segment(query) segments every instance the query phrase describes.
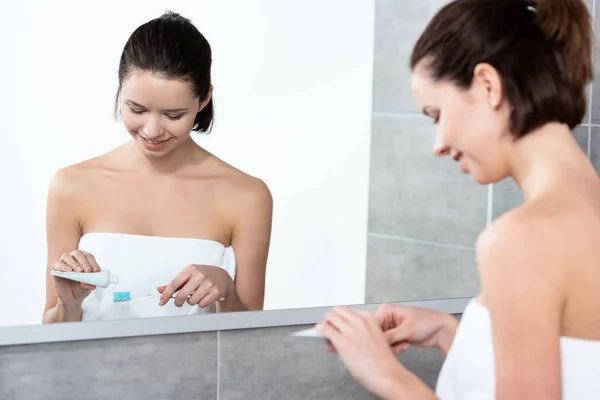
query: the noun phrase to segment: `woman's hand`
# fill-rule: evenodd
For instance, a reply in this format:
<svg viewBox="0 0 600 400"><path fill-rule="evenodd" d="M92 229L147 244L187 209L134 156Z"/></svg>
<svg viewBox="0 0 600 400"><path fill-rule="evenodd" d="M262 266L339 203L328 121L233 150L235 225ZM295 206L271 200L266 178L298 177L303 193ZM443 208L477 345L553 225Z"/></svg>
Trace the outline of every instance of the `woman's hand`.
<svg viewBox="0 0 600 400"><path fill-rule="evenodd" d="M88 284L72 281L61 277L53 276L54 280L54 286L60 303L65 306L80 305L83 301L96 287ZM93 255L84 251L76 250L69 253L63 254L58 261L52 263L52 270L68 272L79 272L83 273L92 272L98 272L101 270Z"/></svg>
<svg viewBox="0 0 600 400"><path fill-rule="evenodd" d="M358 383L376 395L381 396L386 390L388 382L395 380L398 375L402 373L403 368L392 351L388 342L382 331L379 323L373 314L362 310L352 310L341 307L336 307L329 312L322 324L317 325L317 329L330 341L331 345L344 362L348 370Z"/></svg>
<svg viewBox="0 0 600 400"><path fill-rule="evenodd" d="M156 288L161 295L159 305L163 306L170 300L172 295L178 291L178 293L174 299L174 304L179 308L186 302L191 305L197 305L202 308L207 306L218 300L227 298L234 289L234 283L227 271L218 267L192 264L184 268L168 285Z"/></svg>
<svg viewBox="0 0 600 400"><path fill-rule="evenodd" d="M381 328L380 321L371 313L361 310L352 310L341 307L337 307L328 313L323 323L318 325L317 329L330 341L331 345L340 356L349 372L361 386L383 399L414 399L425 400L436 399L435 394L417 377L401 365L394 354Z"/></svg>
<svg viewBox="0 0 600 400"><path fill-rule="evenodd" d="M384 333L385 338L393 350L395 354L400 354L411 345L419 347L437 347L446 354L450 347L459 322L450 315L433 310L422 308L397 305L383 304L375 314L375 317Z"/></svg>

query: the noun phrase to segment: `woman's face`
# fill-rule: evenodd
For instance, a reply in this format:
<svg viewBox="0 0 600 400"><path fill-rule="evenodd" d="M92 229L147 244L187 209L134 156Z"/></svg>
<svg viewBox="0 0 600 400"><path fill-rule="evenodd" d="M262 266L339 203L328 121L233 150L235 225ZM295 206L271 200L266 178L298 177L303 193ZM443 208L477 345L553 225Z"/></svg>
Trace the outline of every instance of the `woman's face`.
<svg viewBox="0 0 600 400"><path fill-rule="evenodd" d="M122 118L126 128L142 152L150 157L160 157L170 153L187 141L190 137L191 132L197 113L204 108L210 99L210 93L204 101L200 100L191 90L189 83L180 80L164 78L149 72L134 71L122 82L121 102Z"/></svg>
<svg viewBox="0 0 600 400"><path fill-rule="evenodd" d="M462 90L452 83L443 81L433 82L423 65L417 65L412 74L412 87L415 98L423 113L431 118L437 126L433 152L437 157L449 156L458 162L462 171L470 174L475 181L482 184L492 183L504 179L508 174L507 150L512 138L508 128L509 108L502 101L501 79L490 65L479 65L475 70L473 82L470 88Z"/></svg>

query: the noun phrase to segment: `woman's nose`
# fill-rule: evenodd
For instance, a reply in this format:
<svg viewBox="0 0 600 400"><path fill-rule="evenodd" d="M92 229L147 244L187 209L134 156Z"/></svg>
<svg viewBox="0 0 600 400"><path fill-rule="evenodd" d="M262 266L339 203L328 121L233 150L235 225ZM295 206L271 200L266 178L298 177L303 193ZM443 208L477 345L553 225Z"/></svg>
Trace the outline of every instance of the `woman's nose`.
<svg viewBox="0 0 600 400"><path fill-rule="evenodd" d="M441 139L441 135L437 134L436 135L433 150L434 155L438 157L442 157L447 156L450 152L450 147L445 144Z"/></svg>
<svg viewBox="0 0 600 400"><path fill-rule="evenodd" d="M159 118L154 117L150 117L144 126L143 131L146 136L148 139L152 139L159 138L162 134L162 128L160 124Z"/></svg>

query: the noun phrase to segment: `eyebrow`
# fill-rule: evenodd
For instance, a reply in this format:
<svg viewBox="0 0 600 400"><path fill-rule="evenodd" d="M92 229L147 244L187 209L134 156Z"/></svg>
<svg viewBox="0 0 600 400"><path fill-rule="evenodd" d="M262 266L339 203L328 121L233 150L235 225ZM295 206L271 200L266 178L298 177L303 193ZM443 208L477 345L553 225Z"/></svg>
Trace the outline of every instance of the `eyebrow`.
<svg viewBox="0 0 600 400"><path fill-rule="evenodd" d="M188 109L186 108L179 108L177 109L170 109L164 110L162 111L169 112L179 112L188 111ZM125 102L131 105L142 108L147 108L131 100L126 99Z"/></svg>

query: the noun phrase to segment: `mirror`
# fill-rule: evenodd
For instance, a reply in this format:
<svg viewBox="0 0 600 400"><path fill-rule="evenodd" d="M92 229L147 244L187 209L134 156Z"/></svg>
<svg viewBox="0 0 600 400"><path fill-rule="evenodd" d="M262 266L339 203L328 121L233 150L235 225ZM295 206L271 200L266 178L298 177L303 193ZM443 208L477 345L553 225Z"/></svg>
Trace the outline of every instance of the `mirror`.
<svg viewBox="0 0 600 400"><path fill-rule="evenodd" d="M158 282L166 285L191 262L219 264L234 220L251 228L241 227L236 249L226 256L237 280L261 284L260 255L267 247L247 248L261 242L252 230L266 229L267 222L254 221L248 210L266 208L258 178L267 186L274 202L264 290L264 309L280 309L364 302L373 44L372 4L306 1L240 1L233 7L222 2L151 1L82 3L73 1L54 3L30 0L10 5L12 15L18 15L8 25L6 62L1 65L4 155L0 160L5 192L0 209L2 243L0 293L0 326L41 324L46 300L47 254L67 251L49 248L46 241L46 208L50 186L57 194L49 212L52 223L49 240L58 248L69 242L69 218L76 218L83 236L79 247L94 255L100 268L120 277L118 283L94 290L84 301L84 320L176 315L195 312L186 303L180 312L172 303L160 309L157 298L113 303L113 292L128 292L131 299L157 293ZM127 40L139 26L162 15L168 9L190 20L206 39L212 51L211 79L215 118L210 133L191 133L194 142L231 167L213 162L212 176L197 179L197 189L180 175L143 168L152 152L128 144L137 125L162 139L170 137L164 128L179 127L162 108L190 108L190 98L177 81L166 82L146 76L121 91L120 115L113 117L120 58ZM262 293L246 283L243 292L256 309ZM229 185L229 190L214 192L211 185ZM192 243L162 236L197 238ZM122 102L125 94L140 107ZM237 212L247 198L246 215ZM209 200L219 194L219 202Z"/></svg>
<svg viewBox="0 0 600 400"><path fill-rule="evenodd" d="M474 239L499 208L511 205L513 193L477 186L446 160L436 160L431 154L434 126L420 114L412 98L407 62L414 39L436 9L426 2L407 13L404 2L356 2L304 0L289 1L257 0L235 2L235 14L229 2L146 1L83 3L72 1L49 4L40 0L29 0L8 6L14 18L1 27L7 61L0 66L5 96L0 96L5 152L0 162L5 192L0 204L0 233L4 250L0 255L0 302L6 305L0 315L0 326L41 325L46 301L47 265L46 216L49 188L58 171L111 152L133 139L127 129L127 115L113 116L120 58L126 42L136 28L170 10L188 18L207 40L212 52L211 78L214 119L210 132L189 135L198 146L237 170L235 176L251 175L242 182L263 182L272 197L271 230L262 290L260 262L247 261L266 247L242 245L259 240L260 222L253 221L238 244L229 243L232 220L253 214L241 212L244 184L230 185L236 194L206 207L206 192L194 187L188 192L167 173L153 174L132 159L147 161L139 146L117 160L145 173L114 190L116 179L112 174L110 196L88 195L102 185L67 185L94 212L88 210L82 246L94 254L100 267L118 276L120 281L87 297L89 321L223 311L225 302L214 301L207 307L158 307L157 286L169 284L189 263L223 264L235 258L235 269L227 269L229 278L247 282L239 295L259 309L270 310L397 301L444 300L475 295L478 289L473 248ZM135 87L152 93L143 95L152 118L172 123L159 109L170 107L166 90L151 90L159 82L151 79ZM114 291L137 300L129 302L113 302ZM131 104L121 104L121 111L133 113ZM67 214L70 209L59 202L56 209ZM237 302L225 312L242 309ZM216 218L217 205L226 211ZM184 195L198 196L195 203ZM137 303L134 313L127 307ZM151 210L163 213L150 217Z"/></svg>

